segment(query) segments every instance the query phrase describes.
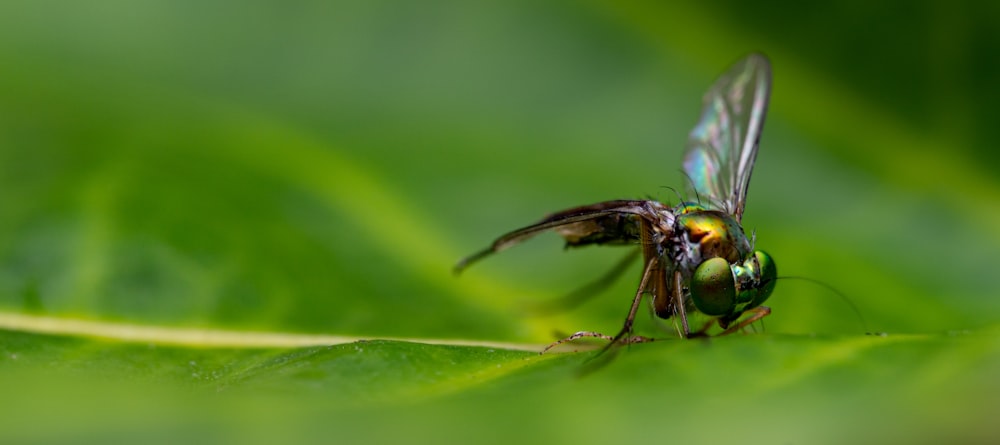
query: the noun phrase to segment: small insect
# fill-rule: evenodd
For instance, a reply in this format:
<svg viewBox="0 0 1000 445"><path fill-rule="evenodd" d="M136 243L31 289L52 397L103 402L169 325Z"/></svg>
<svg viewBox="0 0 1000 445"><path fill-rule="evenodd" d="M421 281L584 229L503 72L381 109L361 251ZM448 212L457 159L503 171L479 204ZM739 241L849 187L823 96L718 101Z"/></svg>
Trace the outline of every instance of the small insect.
<svg viewBox="0 0 1000 445"><path fill-rule="evenodd" d="M747 238L741 225L749 183L756 156L769 98L771 78L770 63L764 55L753 53L744 58L719 77L703 97L701 118L689 135L683 162L696 202L683 202L673 207L654 200L613 200L556 212L536 223L500 236L489 247L461 260L455 267L456 274L478 260L551 229L563 237L568 248L595 245L639 246L625 261L642 255L644 266L638 287L621 331L613 337L589 330L578 332L545 348L585 337L610 339L609 345L643 342L651 339L633 335L633 324L643 295L650 294L652 311L660 318L673 320L679 335L685 338L706 336L716 323L721 329L720 335L734 333L771 313L763 304L774 290L777 274L775 263L769 255L754 248L754 237ZM688 322L697 319L703 324L693 328Z"/></svg>

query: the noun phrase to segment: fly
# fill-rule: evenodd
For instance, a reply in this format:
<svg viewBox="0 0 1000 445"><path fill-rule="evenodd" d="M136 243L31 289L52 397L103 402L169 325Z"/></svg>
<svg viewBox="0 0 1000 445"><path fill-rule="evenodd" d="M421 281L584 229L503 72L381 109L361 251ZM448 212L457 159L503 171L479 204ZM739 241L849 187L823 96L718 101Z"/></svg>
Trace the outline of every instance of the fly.
<svg viewBox="0 0 1000 445"><path fill-rule="evenodd" d="M536 223L502 235L488 247L461 260L455 267L456 274L480 259L524 241L544 231L553 230L563 237L568 248L603 244L636 246L643 259L642 275L622 329L614 336L588 331L578 332L545 348L584 337L596 337L610 340L610 344L643 342L651 339L633 335L633 324L643 296L650 295L653 312L660 318L673 320L679 335L684 338L706 336L716 324L722 329L720 335L734 333L770 314L770 309L762 305L774 290L777 274L775 263L767 253L754 249L753 237L748 238L741 225L749 183L768 104L771 80L770 64L765 55L754 53L743 58L717 79L703 97L703 107L700 119L689 135L683 162L683 170L690 180L689 188L699 202L683 202L674 206L651 200L612 200L556 212ZM691 326L695 317L702 321L700 325Z"/></svg>

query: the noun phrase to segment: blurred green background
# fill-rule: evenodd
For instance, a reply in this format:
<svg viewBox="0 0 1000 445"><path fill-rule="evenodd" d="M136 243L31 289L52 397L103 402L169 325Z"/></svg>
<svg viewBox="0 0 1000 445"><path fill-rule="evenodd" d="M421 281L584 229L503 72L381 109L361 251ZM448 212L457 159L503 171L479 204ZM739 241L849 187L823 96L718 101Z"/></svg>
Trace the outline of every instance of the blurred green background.
<svg viewBox="0 0 1000 445"><path fill-rule="evenodd" d="M533 222L548 212L609 199L650 197L674 203L684 143L699 114L701 94L728 65L752 50L768 54L775 74L771 105L749 194L745 226L777 261L780 274L820 279L851 297L873 330L894 335L994 330L1000 310L994 264L1000 245L1000 157L995 149L995 105L1000 99L1000 7L986 2L837 3L812 5L778 2L513 1L164 2L160 1L8 1L0 5L0 308L5 312L150 325L380 337L439 338L546 343L557 332L618 330L635 286L638 267L605 295L573 312L542 317L524 313L524 306L558 296L615 263L626 252L607 247L564 252L557 236L542 236L454 277L450 266L505 231ZM824 288L799 281L782 281L770 301L767 334L857 336L864 331L848 306ZM995 383L977 405L996 406ZM643 315L640 331L663 333ZM47 347L47 338L26 343Z"/></svg>

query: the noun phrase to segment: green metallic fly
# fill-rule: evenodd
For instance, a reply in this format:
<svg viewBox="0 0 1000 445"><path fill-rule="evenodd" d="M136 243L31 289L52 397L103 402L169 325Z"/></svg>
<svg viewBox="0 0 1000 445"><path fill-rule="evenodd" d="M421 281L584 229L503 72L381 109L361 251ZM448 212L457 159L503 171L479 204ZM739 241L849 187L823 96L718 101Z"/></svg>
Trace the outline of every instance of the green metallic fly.
<svg viewBox="0 0 1000 445"><path fill-rule="evenodd" d="M768 254L754 248L754 239L746 236L741 225L749 182L754 165L769 98L771 78L770 63L764 55L754 53L744 58L719 77L704 96L701 118L689 135L682 165L698 202L683 202L673 207L653 200L613 200L557 212L536 223L501 236L487 248L460 261L455 267L456 273L483 258L551 229L563 237L568 248L596 244L639 246L639 250L626 258L626 264L641 251L644 265L639 285L621 331L614 337L591 331L582 331L550 345L546 350L561 343L584 337L596 337L611 340L610 344L643 342L651 339L632 335L634 320L644 294L650 294L653 312L660 318L673 319L679 335L685 338L706 336L716 323L722 330L721 335L733 333L768 315L771 309L761 305L773 292L777 276L775 263ZM697 314L704 324L694 329L688 323Z"/></svg>

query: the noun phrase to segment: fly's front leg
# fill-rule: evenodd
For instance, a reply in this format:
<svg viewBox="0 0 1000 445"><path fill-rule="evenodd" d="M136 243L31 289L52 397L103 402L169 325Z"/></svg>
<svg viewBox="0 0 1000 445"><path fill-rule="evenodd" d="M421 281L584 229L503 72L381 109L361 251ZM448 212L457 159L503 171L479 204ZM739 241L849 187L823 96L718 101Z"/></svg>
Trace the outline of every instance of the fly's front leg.
<svg viewBox="0 0 1000 445"><path fill-rule="evenodd" d="M712 319L712 320L705 322L699 330L691 332L687 335L687 338L696 338L707 337L709 336L708 331L718 320Z"/></svg>
<svg viewBox="0 0 1000 445"><path fill-rule="evenodd" d="M760 306L744 311L751 313L751 315L737 324L726 329L718 335L727 335L739 331L745 327L763 318L771 313L770 307Z"/></svg>

